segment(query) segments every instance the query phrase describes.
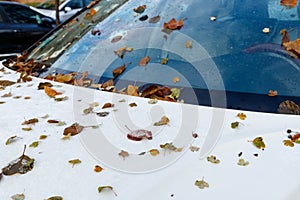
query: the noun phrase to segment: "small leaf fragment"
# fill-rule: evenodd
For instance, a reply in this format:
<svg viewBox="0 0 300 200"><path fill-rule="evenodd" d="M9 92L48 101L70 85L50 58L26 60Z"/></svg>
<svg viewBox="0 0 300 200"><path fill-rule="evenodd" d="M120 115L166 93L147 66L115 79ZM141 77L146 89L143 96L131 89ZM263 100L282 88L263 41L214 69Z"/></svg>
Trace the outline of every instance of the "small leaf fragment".
<svg viewBox="0 0 300 200"><path fill-rule="evenodd" d="M168 62L168 58L167 57L165 58L161 58L163 59L159 62L163 65L166 65Z"/></svg>
<svg viewBox="0 0 300 200"><path fill-rule="evenodd" d="M268 96L273 97L278 96L278 92L275 90L269 90L268 95Z"/></svg>
<svg viewBox="0 0 300 200"><path fill-rule="evenodd" d="M174 30L178 30L182 28L183 24L183 19L181 19L178 21L177 22L175 18L172 18L169 22L165 22L164 25L164 29Z"/></svg>
<svg viewBox="0 0 300 200"><path fill-rule="evenodd" d="M180 78L178 77L174 77L173 80L174 83L176 83L180 81Z"/></svg>
<svg viewBox="0 0 300 200"><path fill-rule="evenodd" d="M158 15L156 16L155 16L149 19L149 23L155 23L159 22L161 17Z"/></svg>
<svg viewBox="0 0 300 200"><path fill-rule="evenodd" d="M63 197L59 196L54 196L47 199L48 200L63 200Z"/></svg>
<svg viewBox="0 0 300 200"><path fill-rule="evenodd" d="M28 146L31 147L35 148L39 145L39 141L35 141L33 142Z"/></svg>
<svg viewBox="0 0 300 200"><path fill-rule="evenodd" d="M59 102L68 100L68 97L66 96L64 97L62 97L54 98L55 101Z"/></svg>
<svg viewBox="0 0 300 200"><path fill-rule="evenodd" d="M99 112L95 114L100 117L105 117L109 115L109 112Z"/></svg>
<svg viewBox="0 0 300 200"><path fill-rule="evenodd" d="M133 9L134 11L135 12L140 14L144 12L147 7L146 5L142 5L138 6L138 7Z"/></svg>
<svg viewBox="0 0 300 200"><path fill-rule="evenodd" d="M25 195L23 193L21 194L16 194L12 196L11 197L12 200L24 200L25 199Z"/></svg>
<svg viewBox="0 0 300 200"><path fill-rule="evenodd" d="M73 136L78 134L85 128L77 123L75 123L70 126L64 129L63 135L68 135L70 132L72 137Z"/></svg>
<svg viewBox="0 0 300 200"><path fill-rule="evenodd" d="M102 109L114 107L114 104L110 103L105 103L102 107Z"/></svg>
<svg viewBox="0 0 300 200"><path fill-rule="evenodd" d="M205 181L204 182L204 178L201 179L203 180L196 180L194 184L196 185L194 186L197 186L201 189L209 188L209 184Z"/></svg>
<svg viewBox="0 0 300 200"><path fill-rule="evenodd" d="M129 156L129 153L127 151L121 150L122 151L117 154L123 158L123 160L125 160L125 158Z"/></svg>
<svg viewBox="0 0 300 200"><path fill-rule="evenodd" d="M81 160L79 159L73 159L68 161L71 165L72 163L72 167L74 167L74 165L82 163L81 162Z"/></svg>
<svg viewBox="0 0 300 200"><path fill-rule="evenodd" d="M6 98L7 97L11 97L12 95L12 93L10 92L7 93L2 95L1 97Z"/></svg>
<svg viewBox="0 0 300 200"><path fill-rule="evenodd" d="M147 102L150 104L155 104L159 101L156 99L151 99Z"/></svg>
<svg viewBox="0 0 300 200"><path fill-rule="evenodd" d="M99 194L100 193L106 190L108 190L114 193L115 196L117 196L117 195L113 189L113 187L111 186L99 186L98 189Z"/></svg>
<svg viewBox="0 0 300 200"><path fill-rule="evenodd" d="M195 146L190 146L189 148L192 152L196 152L200 150L200 148Z"/></svg>
<svg viewBox="0 0 300 200"><path fill-rule="evenodd" d="M16 83L16 82L11 81L7 80L0 80L0 86L5 87L10 86Z"/></svg>
<svg viewBox="0 0 300 200"><path fill-rule="evenodd" d="M241 166L246 166L250 164L249 161L246 161L242 158L239 159L237 164Z"/></svg>
<svg viewBox="0 0 300 200"><path fill-rule="evenodd" d="M177 152L181 152L183 148L178 148L175 146L174 146L172 142L170 143L160 144L160 148L163 148L161 149Z"/></svg>
<svg viewBox="0 0 300 200"><path fill-rule="evenodd" d="M49 82L41 82L40 84L39 82L38 89L39 90L44 89L44 86L50 87L54 86Z"/></svg>
<svg viewBox="0 0 300 200"><path fill-rule="evenodd" d="M186 48L192 48L192 42L193 41L189 40L187 42L186 40L185 47Z"/></svg>
<svg viewBox="0 0 300 200"><path fill-rule="evenodd" d="M146 57L141 58L138 64L139 66L143 66L146 67L146 66L149 62L150 61L150 57L148 56L144 56Z"/></svg>
<svg viewBox="0 0 300 200"><path fill-rule="evenodd" d="M241 122L239 122L235 121L237 122L232 122L231 124L231 128L234 129L238 128L238 127L240 123Z"/></svg>
<svg viewBox="0 0 300 200"><path fill-rule="evenodd" d="M31 131L33 129L30 127L26 127L28 128L24 127L21 129L24 131Z"/></svg>
<svg viewBox="0 0 300 200"><path fill-rule="evenodd" d="M94 171L98 173L102 171L103 169L101 166L97 165L94 167Z"/></svg>
<svg viewBox="0 0 300 200"><path fill-rule="evenodd" d="M137 104L134 102L133 102L128 105L131 107L137 107Z"/></svg>
<svg viewBox="0 0 300 200"><path fill-rule="evenodd" d="M160 121L154 123L153 125L156 126L168 125L170 121L168 117L166 116L162 116L164 117L161 117Z"/></svg>
<svg viewBox="0 0 300 200"><path fill-rule="evenodd" d="M238 117L240 118L238 119L245 120L247 116L243 113L238 113L237 116Z"/></svg>
<svg viewBox="0 0 300 200"><path fill-rule="evenodd" d="M160 153L159 150L155 149L150 149L152 150L149 150L150 155L152 156L156 156Z"/></svg>
<svg viewBox="0 0 300 200"><path fill-rule="evenodd" d="M36 122L40 121L36 118L31 118L33 119L25 120L22 124L22 125L26 125L38 123Z"/></svg>
<svg viewBox="0 0 300 200"><path fill-rule="evenodd" d="M46 135L40 135L39 139L42 140L46 139L48 136Z"/></svg>
<svg viewBox="0 0 300 200"><path fill-rule="evenodd" d="M63 94L61 92L57 92L57 91L47 86L44 86L44 91L48 96L53 98L54 97L57 95Z"/></svg>
<svg viewBox="0 0 300 200"><path fill-rule="evenodd" d="M220 162L220 160L215 157L217 156L212 155L207 157L207 161L208 161L215 164L219 164Z"/></svg>
<svg viewBox="0 0 300 200"><path fill-rule="evenodd" d="M122 38L122 36L120 35L116 35L118 36L113 37L111 41L111 43L115 43L121 40Z"/></svg>
<svg viewBox="0 0 300 200"><path fill-rule="evenodd" d="M8 145L14 142L18 139L22 139L21 138L15 135L13 136L12 136L6 140L5 145Z"/></svg>
<svg viewBox="0 0 300 200"><path fill-rule="evenodd" d="M119 75L121 75L126 69L126 65L124 64L112 70L112 74L113 74L115 80Z"/></svg>
<svg viewBox="0 0 300 200"><path fill-rule="evenodd" d="M72 134L70 133L68 133L68 134L64 136L60 139L65 140L71 139L70 138Z"/></svg>
<svg viewBox="0 0 300 200"><path fill-rule="evenodd" d="M89 107L83 110L83 114L87 115L88 114L92 112L93 111L93 107Z"/></svg>
<svg viewBox="0 0 300 200"><path fill-rule="evenodd" d="M172 88L171 91L170 97L173 99L178 99L180 96L180 89L176 88Z"/></svg>

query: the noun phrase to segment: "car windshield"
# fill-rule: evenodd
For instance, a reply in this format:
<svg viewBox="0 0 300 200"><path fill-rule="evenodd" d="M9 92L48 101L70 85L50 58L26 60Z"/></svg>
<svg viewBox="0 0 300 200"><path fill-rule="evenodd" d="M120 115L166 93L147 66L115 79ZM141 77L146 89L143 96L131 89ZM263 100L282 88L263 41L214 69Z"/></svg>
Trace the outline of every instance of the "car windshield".
<svg viewBox="0 0 300 200"><path fill-rule="evenodd" d="M43 78L55 74L65 74L73 72L87 73L92 82L90 86L106 83L109 79L113 81L114 92L128 93L128 85L137 86L139 95L146 88L149 93L141 95L155 98L168 99L171 94L171 99L192 104L277 113L280 102L287 100L300 103L300 73L297 40L299 36L299 5L277 0L263 0L259 1L245 0L213 0L209 1L197 0L155 0L149 1L103 0L63 26L44 41L30 53L28 59L47 63L52 66L39 76ZM156 93L164 85L168 96Z"/></svg>
<svg viewBox="0 0 300 200"><path fill-rule="evenodd" d="M43 2L37 6L37 8L42 9L55 10L55 0L47 0ZM67 0L59 0L59 5L60 5L66 1Z"/></svg>

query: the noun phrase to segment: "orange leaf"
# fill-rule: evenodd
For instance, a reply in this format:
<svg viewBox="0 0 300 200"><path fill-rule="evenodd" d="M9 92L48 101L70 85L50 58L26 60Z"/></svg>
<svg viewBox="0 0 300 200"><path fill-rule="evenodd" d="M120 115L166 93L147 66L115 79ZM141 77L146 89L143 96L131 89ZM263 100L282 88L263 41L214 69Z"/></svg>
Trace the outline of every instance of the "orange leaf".
<svg viewBox="0 0 300 200"><path fill-rule="evenodd" d="M44 90L46 94L50 97L54 97L57 95L63 94L60 92L58 92L51 88L47 86L44 86Z"/></svg>
<svg viewBox="0 0 300 200"><path fill-rule="evenodd" d="M164 24L164 28L166 29L175 30L179 29L177 30L181 29L181 28L183 25L183 19L181 19L178 21L177 22L175 18L172 18L169 22L165 23Z"/></svg>
<svg viewBox="0 0 300 200"><path fill-rule="evenodd" d="M273 97L278 95L278 92L275 90L269 90L268 96Z"/></svg>
<svg viewBox="0 0 300 200"><path fill-rule="evenodd" d="M138 65L141 66L146 66L150 60L150 57L148 56L144 56L146 57L143 57L140 61Z"/></svg>
<svg viewBox="0 0 300 200"><path fill-rule="evenodd" d="M297 6L297 0L280 0L280 5L283 6L287 7L288 8L293 8Z"/></svg>

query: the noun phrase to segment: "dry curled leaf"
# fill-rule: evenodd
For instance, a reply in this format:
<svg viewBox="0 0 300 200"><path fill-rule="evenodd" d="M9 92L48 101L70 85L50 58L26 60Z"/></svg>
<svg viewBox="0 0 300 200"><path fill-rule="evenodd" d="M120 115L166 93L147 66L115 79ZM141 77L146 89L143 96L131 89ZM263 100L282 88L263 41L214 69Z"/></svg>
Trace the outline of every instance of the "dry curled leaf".
<svg viewBox="0 0 300 200"><path fill-rule="evenodd" d="M180 81L180 78L178 77L174 77L173 80L174 83L176 83Z"/></svg>
<svg viewBox="0 0 300 200"><path fill-rule="evenodd" d="M145 5L142 5L138 6L139 7L132 9L135 11L133 12L139 13L143 13L145 10L147 6Z"/></svg>
<svg viewBox="0 0 300 200"><path fill-rule="evenodd" d="M132 130L130 130L126 125L126 127L130 132L127 134L127 138L130 140L136 141L140 141L144 139L146 139L151 140L152 138L152 132L144 129Z"/></svg>
<svg viewBox="0 0 300 200"><path fill-rule="evenodd" d="M177 152L181 152L183 148L178 148L171 143L167 143L163 144L160 144L160 148L163 148L161 149Z"/></svg>
<svg viewBox="0 0 300 200"><path fill-rule="evenodd" d="M143 66L146 67L146 66L149 62L150 61L150 57L148 56L144 56L146 57L141 58L138 64L139 66Z"/></svg>
<svg viewBox="0 0 300 200"><path fill-rule="evenodd" d="M99 194L100 193L106 190L108 190L114 193L115 196L117 196L117 195L113 189L113 187L111 186L99 186L98 189Z"/></svg>
<svg viewBox="0 0 300 200"><path fill-rule="evenodd" d="M156 156L160 153L159 150L155 149L150 149L152 150L149 150L150 155L152 156Z"/></svg>
<svg viewBox="0 0 300 200"><path fill-rule="evenodd" d="M120 156L124 159L129 156L129 153L126 151L122 150L117 154Z"/></svg>
<svg viewBox="0 0 300 200"><path fill-rule="evenodd" d="M124 56L127 51L126 45L125 45L121 47L115 51L114 50L115 55L116 55L122 59L123 59Z"/></svg>
<svg viewBox="0 0 300 200"><path fill-rule="evenodd" d="M5 145L8 145L18 140L19 139L20 139L22 138L15 135L13 136L12 136L6 140Z"/></svg>
<svg viewBox="0 0 300 200"><path fill-rule="evenodd" d="M63 94L61 92L57 92L57 91L47 86L44 86L44 90L46 94L50 97L54 97L57 95Z"/></svg>
<svg viewBox="0 0 300 200"><path fill-rule="evenodd" d="M33 142L28 146L31 147L35 148L39 145L39 141L35 141Z"/></svg>
<svg viewBox="0 0 300 200"><path fill-rule="evenodd" d="M102 107L102 109L114 107L114 104L110 103L105 103Z"/></svg>
<svg viewBox="0 0 300 200"><path fill-rule="evenodd" d="M269 90L268 95L268 96L273 97L278 96L278 92L275 90Z"/></svg>
<svg viewBox="0 0 300 200"><path fill-rule="evenodd" d="M39 90L44 89L45 86L50 87L54 86L49 82L41 82L40 84L39 82L38 89Z"/></svg>
<svg viewBox="0 0 300 200"><path fill-rule="evenodd" d="M72 163L72 167L74 167L74 165L82 163L81 162L81 160L79 159L73 159L68 161L71 165Z"/></svg>
<svg viewBox="0 0 300 200"><path fill-rule="evenodd" d="M294 143L290 140L283 140L283 142L285 146L294 147Z"/></svg>
<svg viewBox="0 0 300 200"><path fill-rule="evenodd" d="M25 155L26 145L24 147L23 154L18 158L9 163L9 165L3 168L2 169L2 173L7 176L10 175L16 174L17 173L24 174L32 170L34 165L34 159L29 157L30 156Z"/></svg>
<svg viewBox="0 0 300 200"><path fill-rule="evenodd" d="M196 180L194 184L196 185L194 186L197 186L201 189L209 188L209 184L205 181L204 182L204 178L201 179L203 180Z"/></svg>
<svg viewBox="0 0 300 200"><path fill-rule="evenodd" d="M75 123L70 126L64 129L63 135L68 135L70 132L72 137L73 136L79 134L84 128L85 127L78 124L79 123Z"/></svg>
<svg viewBox="0 0 300 200"><path fill-rule="evenodd" d="M46 135L40 135L39 139L42 140L46 139L48 136Z"/></svg>
<svg viewBox="0 0 300 200"><path fill-rule="evenodd" d="M161 17L158 15L156 16L155 16L149 19L149 23L155 23L159 22Z"/></svg>
<svg viewBox="0 0 300 200"><path fill-rule="evenodd" d="M0 97L6 98L7 97L11 97L13 95L11 94L13 93L9 92L4 94Z"/></svg>
<svg viewBox="0 0 300 200"><path fill-rule="evenodd" d="M189 149L193 152L197 152L201 149L198 147L194 146L190 146L190 148Z"/></svg>
<svg viewBox="0 0 300 200"><path fill-rule="evenodd" d="M134 102L133 102L128 105L131 107L137 107L137 104Z"/></svg>
<svg viewBox="0 0 300 200"><path fill-rule="evenodd" d="M178 21L174 18L173 18L168 22L164 23L164 29L174 30L181 29L181 28L183 25L183 19L181 19Z"/></svg>
<svg viewBox="0 0 300 200"><path fill-rule="evenodd" d="M207 161L208 161L215 164L219 164L220 162L220 160L215 157L217 156L212 155L207 157Z"/></svg>
<svg viewBox="0 0 300 200"><path fill-rule="evenodd" d="M242 158L240 158L237 163L238 165L242 166L246 166L250 164L249 161L246 161Z"/></svg>
<svg viewBox="0 0 300 200"><path fill-rule="evenodd" d="M112 70L112 75L113 73L114 79L115 79L125 71L126 67L126 65L124 64Z"/></svg>
<svg viewBox="0 0 300 200"><path fill-rule="evenodd" d="M0 86L5 87L10 86L16 83L16 82L11 81L7 80L0 80Z"/></svg>
<svg viewBox="0 0 300 200"><path fill-rule="evenodd" d="M111 43L115 43L121 40L122 38L122 36L120 35L116 35L118 36L113 37L111 41Z"/></svg>
<svg viewBox="0 0 300 200"><path fill-rule="evenodd" d="M164 117L161 117L160 121L154 123L153 125L155 126L168 125L170 121L168 117L166 116L162 116Z"/></svg>
<svg viewBox="0 0 300 200"><path fill-rule="evenodd" d="M12 200L24 200L25 199L25 195L23 193L21 194L16 194L12 196L11 197Z"/></svg>
<svg viewBox="0 0 300 200"><path fill-rule="evenodd" d="M293 8L297 6L297 0L280 0L280 4L281 6L285 6L287 8Z"/></svg>
<svg viewBox="0 0 300 200"><path fill-rule="evenodd" d="M238 113L237 116L239 119L244 120L245 120L247 116L245 115L247 114L242 113Z"/></svg>
<svg viewBox="0 0 300 200"><path fill-rule="evenodd" d="M22 125L26 125L38 123L36 122L40 121L36 118L31 118L33 119L25 120L22 124Z"/></svg>
<svg viewBox="0 0 300 200"><path fill-rule="evenodd" d="M138 87L133 85L128 85L127 90L127 94L133 96L139 96L138 91Z"/></svg>
<svg viewBox="0 0 300 200"><path fill-rule="evenodd" d="M94 167L94 171L98 173L102 171L103 169L101 166L97 165Z"/></svg>

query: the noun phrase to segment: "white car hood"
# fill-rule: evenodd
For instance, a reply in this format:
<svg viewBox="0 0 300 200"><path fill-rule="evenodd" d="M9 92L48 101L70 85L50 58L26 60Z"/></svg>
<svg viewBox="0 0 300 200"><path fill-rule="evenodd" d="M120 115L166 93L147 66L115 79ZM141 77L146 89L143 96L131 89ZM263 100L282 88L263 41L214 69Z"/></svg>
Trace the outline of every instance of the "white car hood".
<svg viewBox="0 0 300 200"><path fill-rule="evenodd" d="M21 175L3 176L1 181L0 199L10 199L11 195L24 193L26 199L46 199L52 196L61 196L65 199L171 199L228 199L237 200L270 199L274 200L297 199L297 195L300 188L300 180L295 177L300 167L299 144L289 148L283 144L283 140L287 139L286 129L300 131L299 116L261 113L213 108L160 101L156 104L148 104L149 99L127 96L52 82L55 91L62 92L61 97L68 97L66 101L58 102L46 95L44 91L37 89L40 82L45 82L45 80L34 78L31 82L17 83L0 91L0 96L0 108L2 114L0 118L1 135L0 144L0 164L2 168L21 155L25 144L27 147L25 154L35 159L34 167L30 172ZM206 155L201 159L198 152L193 152L189 149L190 145L202 148L204 140L214 134L209 130L218 125L221 136L214 148L207 155L214 155L220 160L220 164L214 164L207 161ZM136 142L130 141L126 138L127 129L125 125L132 129L145 129L153 131L153 140ZM76 122L85 126L93 126L100 124L98 128L84 128L82 132L68 140L62 140L64 128ZM107 111L111 113L106 117L99 117L94 113L86 114L82 111L96 101L100 106L94 108L94 112ZM164 152L159 145L171 141L176 147L183 147L183 152ZM16 81L20 75L5 68L5 72L0 72L1 80L7 80ZM249 141L261 135L266 145L265 150L258 149ZM169 124L161 127L154 127L153 122L158 121L162 115L166 115L170 120ZM203 179L209 184L209 188L201 189L194 185L195 181ZM112 186L115 193L108 191L97 192L98 186ZM38 117L38 122L33 125L22 125L23 121ZM63 121L67 125L61 126L48 123L49 119ZM6 146L7 139L15 135L21 138ZM101 105L108 102L115 103L113 108L101 109ZM246 166L236 165L241 157L250 163ZM158 156L150 156L149 149L156 149L161 152ZM67 161L80 158L81 163L73 166ZM94 171L94 165L100 165L104 170L98 174ZM124 158L117 154L122 150L129 152L129 156ZM237 129L231 129L231 123L237 121L241 123ZM241 111L247 116L245 120L240 120L237 116ZM35 148L28 146L35 141L39 141L39 145ZM31 127L32 131L23 131L23 127ZM40 140L39 135L48 135L46 139ZM128 106L133 102L137 103L136 107ZM137 155L143 151L147 152L143 155ZM213 115L223 115L216 118ZM215 122L214 119L223 119ZM238 156L241 151L242 155Z"/></svg>

